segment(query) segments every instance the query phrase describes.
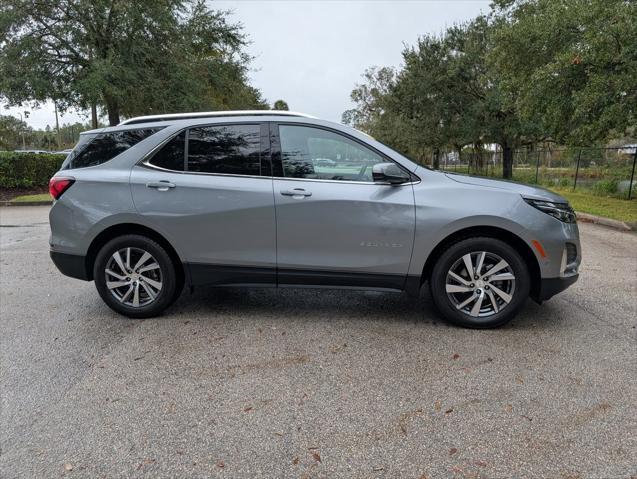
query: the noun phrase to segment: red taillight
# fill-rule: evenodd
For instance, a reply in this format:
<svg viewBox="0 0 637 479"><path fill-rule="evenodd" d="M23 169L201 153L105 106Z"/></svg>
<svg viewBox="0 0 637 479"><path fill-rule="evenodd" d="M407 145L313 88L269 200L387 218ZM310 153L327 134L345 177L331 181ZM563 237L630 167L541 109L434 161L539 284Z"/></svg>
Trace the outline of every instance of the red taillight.
<svg viewBox="0 0 637 479"><path fill-rule="evenodd" d="M75 182L75 179L70 177L52 177L49 182L49 192L55 200L59 199L62 194Z"/></svg>

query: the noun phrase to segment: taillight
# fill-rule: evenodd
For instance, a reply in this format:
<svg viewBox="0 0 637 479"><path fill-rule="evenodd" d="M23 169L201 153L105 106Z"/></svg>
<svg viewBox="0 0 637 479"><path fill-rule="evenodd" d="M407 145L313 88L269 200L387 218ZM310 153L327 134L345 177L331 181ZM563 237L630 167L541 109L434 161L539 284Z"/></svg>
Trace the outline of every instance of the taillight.
<svg viewBox="0 0 637 479"><path fill-rule="evenodd" d="M55 200L59 199L64 192L75 182L75 179L70 177L52 177L49 182L49 192Z"/></svg>

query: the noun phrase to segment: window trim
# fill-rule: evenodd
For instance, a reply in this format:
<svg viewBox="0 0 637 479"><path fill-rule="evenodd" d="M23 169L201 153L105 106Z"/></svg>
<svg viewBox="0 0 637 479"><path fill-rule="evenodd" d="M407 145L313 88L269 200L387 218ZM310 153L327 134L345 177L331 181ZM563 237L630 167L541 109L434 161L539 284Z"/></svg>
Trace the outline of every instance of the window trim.
<svg viewBox="0 0 637 479"><path fill-rule="evenodd" d="M264 175L264 158L271 168L271 143L267 134L268 122L252 121L250 122L214 123L191 125L178 130L158 144L136 163L137 166L178 174L236 177L253 178L272 178L271 171L269 175ZM220 126L234 126L237 125L258 125L260 128L259 134L260 140L260 175L252 175L228 173L217 173L190 171L187 169L188 163L188 143L190 134L189 131L194 128L200 128ZM185 130L184 163L184 171L167 169L154 165L150 162L157 152L173 139Z"/></svg>
<svg viewBox="0 0 637 479"><path fill-rule="evenodd" d="M271 136L273 171L273 178L281 180L294 181L325 182L341 184L375 185L380 186L401 186L418 184L421 180L419 177L399 163L374 147L345 132L332 128L321 125L317 125L308 123L277 121L275 122L270 122L271 126L270 130ZM284 176L282 157L282 152L279 125L292 126L297 126L324 130L342 136L355 143L373 152L388 162L393 163L409 175L410 181L396 185L388 185L371 181L345 180L322 179L316 178L297 178Z"/></svg>

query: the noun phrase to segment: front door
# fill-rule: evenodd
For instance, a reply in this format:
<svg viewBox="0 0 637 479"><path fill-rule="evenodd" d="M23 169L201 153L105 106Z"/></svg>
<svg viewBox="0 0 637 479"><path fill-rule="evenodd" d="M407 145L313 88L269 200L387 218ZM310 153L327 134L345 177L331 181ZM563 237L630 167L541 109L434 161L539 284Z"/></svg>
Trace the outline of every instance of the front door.
<svg viewBox="0 0 637 479"><path fill-rule="evenodd" d="M412 252L415 223L414 195L412 184L394 185L373 183L372 165L392 161L361 143L334 131L317 127L294 124L273 125L274 194L276 211L278 284L308 284L315 285L354 286L403 289Z"/></svg>
<svg viewBox="0 0 637 479"><path fill-rule="evenodd" d="M143 164L134 167L131 176L131 185L135 206L149 224L168 239L189 266L193 284L276 283L275 211L270 173L268 145L268 125L252 124L219 124L191 128L178 134ZM267 164L266 176L261 176L262 161Z"/></svg>

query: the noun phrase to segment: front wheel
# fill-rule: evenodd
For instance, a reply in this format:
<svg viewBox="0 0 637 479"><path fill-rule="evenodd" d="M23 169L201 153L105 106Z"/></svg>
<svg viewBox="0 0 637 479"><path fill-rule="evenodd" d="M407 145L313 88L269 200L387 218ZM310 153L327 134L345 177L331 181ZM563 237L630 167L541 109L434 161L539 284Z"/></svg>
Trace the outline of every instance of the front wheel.
<svg viewBox="0 0 637 479"><path fill-rule="evenodd" d="M526 264L514 248L502 241L492 238L476 237L466 239L452 245L441 255L433 269L430 282L430 289L434 303L446 319L458 325L473 328L489 328L501 326L512 319L523 305L529 294L530 288L530 277Z"/></svg>
<svg viewBox="0 0 637 479"><path fill-rule="evenodd" d="M93 277L99 294L109 307L119 313L132 318L146 318L158 315L174 301L178 295L178 280L174 264L166 251L161 245L149 238L139 235L124 235L109 241L99 252L95 260Z"/></svg>

